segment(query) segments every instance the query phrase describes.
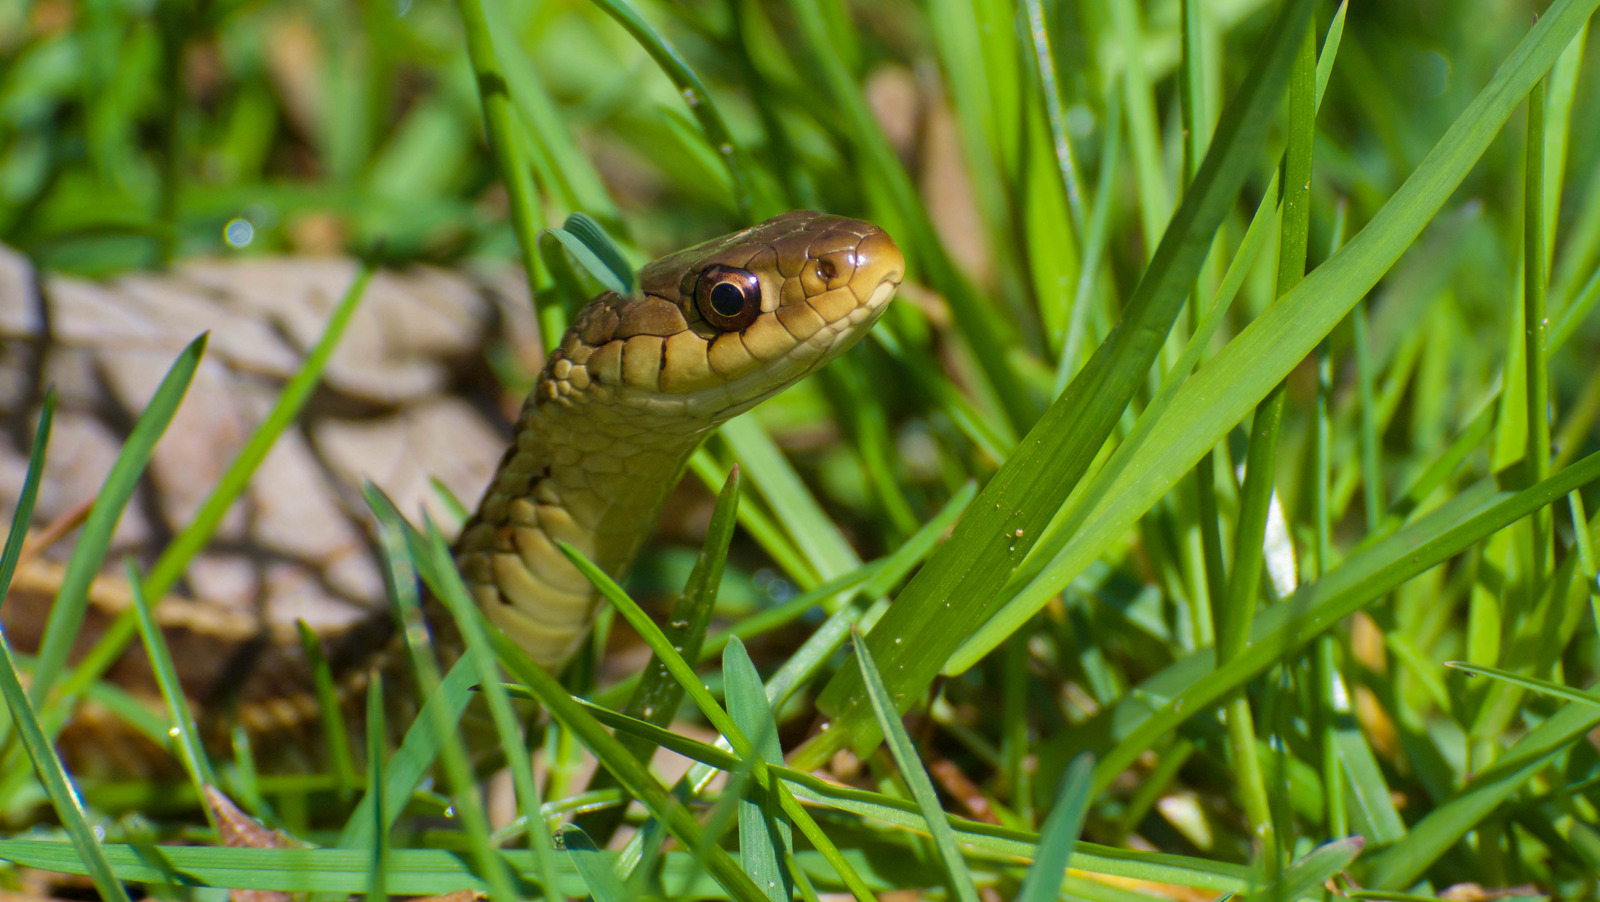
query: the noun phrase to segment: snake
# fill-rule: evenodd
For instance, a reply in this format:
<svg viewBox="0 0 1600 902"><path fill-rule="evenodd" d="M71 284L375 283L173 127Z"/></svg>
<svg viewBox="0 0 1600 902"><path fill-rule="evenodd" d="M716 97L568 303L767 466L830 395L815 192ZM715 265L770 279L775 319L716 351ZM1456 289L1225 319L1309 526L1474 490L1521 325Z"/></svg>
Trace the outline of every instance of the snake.
<svg viewBox="0 0 1600 902"><path fill-rule="evenodd" d="M564 542L616 579L627 570L699 444L722 423L783 390L854 345L883 313L905 275L905 258L887 232L866 221L800 209L661 258L639 271L636 289L625 295L609 290L584 305L547 359L514 425L514 438L454 548L456 563L480 610L543 667L558 668L571 658L594 619L600 593L559 547Z"/></svg>
<svg viewBox="0 0 1600 902"><path fill-rule="evenodd" d="M904 277L906 260L887 233L866 221L796 210L646 264L628 292L604 292L581 309L546 359L512 429L513 439L452 549L476 604L535 660L551 670L561 668L585 638L599 601L599 593L560 550L565 542L617 579L623 577L701 441L722 423L797 382L859 341L883 313ZM259 737L307 736L318 731L322 713L301 643L263 631L248 613L227 622L227 636L199 601L165 609L177 631L167 641L190 651L183 682L208 743L225 750L234 724ZM406 681L409 660L391 610L377 605L347 628L321 637L340 705L353 714L374 673ZM83 711L63 741L80 772L159 773L171 761L165 750L106 716ZM15 582L6 607L12 639L33 637L56 590L49 579L22 587L35 605L21 604ZM453 619L429 596L423 610L436 652L451 660L465 650ZM117 671L117 682L145 699L156 692L146 666L135 658ZM96 624L129 606L110 579L95 582ZM388 696L398 718L417 701L399 691ZM50 333L22 330L27 347L48 348ZM301 744L274 740L261 748L293 753ZM92 355L91 344L62 355L67 362ZM59 286L64 298L88 295L76 284ZM494 442L488 429L460 441Z"/></svg>

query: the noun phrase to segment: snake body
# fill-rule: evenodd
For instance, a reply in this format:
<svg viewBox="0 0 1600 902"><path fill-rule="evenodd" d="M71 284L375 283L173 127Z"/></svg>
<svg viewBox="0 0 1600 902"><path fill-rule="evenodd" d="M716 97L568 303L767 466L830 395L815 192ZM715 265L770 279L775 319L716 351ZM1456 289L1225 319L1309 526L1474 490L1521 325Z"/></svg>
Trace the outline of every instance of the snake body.
<svg viewBox="0 0 1600 902"><path fill-rule="evenodd" d="M633 296L604 293L583 308L550 356L515 425L515 438L456 545L456 561L480 608L539 662L554 669L567 661L592 621L599 594L556 545L565 541L615 578L627 569L696 447L719 424L777 393L853 345L882 313L904 274L904 258L887 233L867 222L809 211L794 211L657 260L642 270Z"/></svg>

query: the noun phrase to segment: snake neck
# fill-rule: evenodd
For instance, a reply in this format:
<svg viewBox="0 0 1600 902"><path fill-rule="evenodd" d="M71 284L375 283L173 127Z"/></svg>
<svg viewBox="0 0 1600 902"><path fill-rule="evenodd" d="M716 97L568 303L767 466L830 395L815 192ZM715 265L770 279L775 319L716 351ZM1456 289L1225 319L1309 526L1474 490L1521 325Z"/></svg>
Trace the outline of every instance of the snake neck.
<svg viewBox="0 0 1600 902"><path fill-rule="evenodd" d="M591 622L599 593L558 548L559 541L571 545L615 579L625 572L682 474L690 455L717 423L636 407L624 407L601 393L568 391L546 372L524 406L515 429L515 444L510 448L457 543L456 561L480 608L545 667L557 668L566 662Z"/></svg>

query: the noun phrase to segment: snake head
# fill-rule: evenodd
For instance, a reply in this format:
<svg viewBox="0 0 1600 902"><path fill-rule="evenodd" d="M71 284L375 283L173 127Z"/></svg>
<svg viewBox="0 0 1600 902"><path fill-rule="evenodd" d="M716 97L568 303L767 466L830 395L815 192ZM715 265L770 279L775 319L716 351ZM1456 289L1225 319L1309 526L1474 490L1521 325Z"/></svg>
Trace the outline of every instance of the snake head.
<svg viewBox="0 0 1600 902"><path fill-rule="evenodd" d="M583 310L551 362L551 375L583 392L593 383L612 400L660 414L680 414L701 422L718 422L753 406L854 345L884 310L906 271L903 256L887 233L868 222L809 211L793 211L660 259L641 270L639 292L631 298L603 295Z"/></svg>

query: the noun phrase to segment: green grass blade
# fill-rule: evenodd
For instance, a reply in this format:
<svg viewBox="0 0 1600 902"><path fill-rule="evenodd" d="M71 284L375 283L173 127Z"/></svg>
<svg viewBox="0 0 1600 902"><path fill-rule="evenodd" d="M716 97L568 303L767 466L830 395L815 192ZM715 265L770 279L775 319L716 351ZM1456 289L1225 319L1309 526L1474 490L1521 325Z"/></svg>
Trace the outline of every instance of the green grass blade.
<svg viewBox="0 0 1600 902"><path fill-rule="evenodd" d="M94 503L75 546L41 638L29 695L35 706L48 696L66 661L88 607L88 591L106 555L115 526L139 482L153 450L173 418L204 353L208 335L200 335L180 353L151 398L122 447Z"/></svg>
<svg viewBox="0 0 1600 902"><path fill-rule="evenodd" d="M502 855L489 843L490 828L461 734L456 729L456 721L443 706L428 710L429 718L417 720L440 737L439 759L457 818L468 842L475 866L483 874L493 902L510 902L515 896L511 876ZM417 571L412 558L405 525L393 517L393 508L374 502L378 494L370 484L364 492L380 523L380 545L384 554L385 587L398 610L403 635L422 697L435 696L443 683L421 605L417 583ZM477 648L468 647L460 662L475 668L480 680L487 669Z"/></svg>
<svg viewBox="0 0 1600 902"><path fill-rule="evenodd" d="M366 712L366 798L373 801L369 808L371 831L369 837L370 882L367 891L368 902L387 902L387 877L389 848L388 823L383 805L384 777L384 763L387 756L383 682L382 673L374 675L368 686Z"/></svg>
<svg viewBox="0 0 1600 902"><path fill-rule="evenodd" d="M337 844L341 848L363 849L371 844L380 813L385 829L391 827L440 753L442 736L434 730L433 723L440 720L455 725L473 696L472 689L478 678L473 662L464 659L456 662L440 684L437 691L428 697L394 754L387 759L382 796L365 795L346 822Z"/></svg>
<svg viewBox="0 0 1600 902"><path fill-rule="evenodd" d="M365 850L325 849L262 849L114 844L104 848L117 873L131 881L155 884L169 883L173 873L180 874L184 885L192 887L221 887L288 892L359 894L369 888ZM486 885L460 851L440 849L395 849L390 860L390 892L395 895L430 896L469 890L481 892ZM71 845L60 841L0 840L0 857L39 869L71 874L88 873ZM694 862L688 853L670 852L662 876L667 885L680 886L693 875ZM588 890L567 856L561 856L562 868L556 889L562 897L584 897ZM682 888L681 897L711 899L727 895L713 881L701 879ZM535 890L532 852L508 851L503 856ZM825 866L818 853L808 851L795 855L816 880ZM916 883L902 886L875 876L873 885L884 890L917 887ZM864 865L871 862L859 852L852 857Z"/></svg>
<svg viewBox="0 0 1600 902"><path fill-rule="evenodd" d="M333 675L318 638L310 625L297 617L296 626L302 650L310 668L323 731L323 738L332 771L342 790L353 793L357 784L353 758L350 749L349 734Z"/></svg>
<svg viewBox="0 0 1600 902"><path fill-rule="evenodd" d="M500 682L500 674L494 664L494 650L488 639L484 622L465 591L456 591L460 581L446 579L439 597L455 620L470 656L477 663L480 686L487 699L492 719L500 739L502 753L508 762L521 814L531 826L539 824L542 802L532 770L530 755L523 736L521 721L511 707L509 699ZM433 570L437 573L455 573L449 548L441 533L430 520L427 537ZM547 875L554 873L553 849L548 834L542 830L529 828L543 884Z"/></svg>
<svg viewBox="0 0 1600 902"><path fill-rule="evenodd" d="M382 796L365 795L347 820L338 841L340 848L365 849L374 841L374 830L385 831L391 827L421 781L440 755L445 739L455 735L455 728L473 695L471 690L478 678L476 663L465 656L453 664L449 672L425 701L394 754L388 759ZM386 497L369 486L365 497L382 522L394 524L404 533L396 540L408 546L421 547L421 541ZM445 725L437 730L435 724Z"/></svg>
<svg viewBox="0 0 1600 902"><path fill-rule="evenodd" d="M840 139L859 153L862 179L873 182L889 201L875 211L878 221L911 250L913 270L948 299L962 338L973 351L985 379L992 387L1014 428L1024 426L1035 418L1038 412L1009 358L1004 326L986 298L966 280L941 243L924 203L870 108L856 78L833 48L839 42L817 0L802 0L791 5L804 52L819 74L820 90L838 116Z"/></svg>
<svg viewBox="0 0 1600 902"><path fill-rule="evenodd" d="M625 902L632 897L616 874L612 860L614 856L601 851L582 829L573 825L567 825L561 830L559 837L574 866L586 885L594 902Z"/></svg>
<svg viewBox="0 0 1600 902"><path fill-rule="evenodd" d="M472 66L490 148L502 182L509 197L509 211L529 289L541 284L538 262L537 237L542 210L533 188L529 162L518 131L513 125L514 112L508 82L497 51L486 8L497 0L461 0L456 4L462 22L467 54ZM558 340L562 325L555 308L547 307L538 312L542 336L548 347Z"/></svg>
<svg viewBox="0 0 1600 902"><path fill-rule="evenodd" d="M1392 793L1375 756L1364 735L1354 724L1347 698L1341 706L1334 707L1335 726L1332 739L1345 777L1344 784L1348 786L1356 807L1367 826L1367 836L1376 845L1388 845L1404 834L1404 824L1396 808ZM1341 688L1341 698L1345 691Z"/></svg>
<svg viewBox="0 0 1600 902"><path fill-rule="evenodd" d="M23 687L8 640L0 631L0 695L4 698L13 723L55 810L72 841L71 847L103 899L126 902L129 898L106 856L95 831L88 823L79 797L40 724L32 703ZM55 394L51 392L46 395L35 432L28 469L0 559L0 598L5 597L15 571L38 492L55 405Z"/></svg>
<svg viewBox="0 0 1600 902"><path fill-rule="evenodd" d="M1069 863L1092 798L1091 781L1093 766L1092 756L1084 754L1074 759L1065 772L1055 804L1041 831L1034 864L1030 867L1016 897L1017 902L1048 902L1059 898L1061 885L1066 876Z"/></svg>
<svg viewBox="0 0 1600 902"><path fill-rule="evenodd" d="M737 520L740 470L734 467L718 496L705 541L681 597L672 609L666 634L674 648L681 649L685 660L700 660L706 630L714 610L729 547ZM653 655L623 709L624 714L661 726L669 724L683 701L684 690L672 677L660 660ZM625 813L624 804L577 819L576 823L602 842L608 842ZM655 749L655 744L627 735L621 742L637 759L648 764ZM610 771L601 770L589 783L589 791L606 789L617 785Z"/></svg>
<svg viewBox="0 0 1600 902"><path fill-rule="evenodd" d="M813 884L804 871L794 853L790 851L785 853L785 870L792 875L802 902L821 902Z"/></svg>
<svg viewBox="0 0 1600 902"><path fill-rule="evenodd" d="M744 149L734 138L710 93L682 56L627 0L593 0L594 4L623 26L660 67L677 88L704 132L707 142L727 168L734 187L734 201L741 214L750 218L760 218L780 211L763 209L772 203L755 195L755 187L748 172L750 162Z"/></svg>
<svg viewBox="0 0 1600 902"><path fill-rule="evenodd" d="M618 293L626 297L635 290L635 267L629 263L621 250L599 221L583 212L575 212L566 219L563 225L564 230L583 244L623 286L624 290Z"/></svg>
<svg viewBox="0 0 1600 902"><path fill-rule="evenodd" d="M541 233L559 242L575 263L581 267L605 289L626 298L632 291L632 272L620 258L620 254L607 238L603 246L609 248L609 253L601 252L588 240L594 236L584 236L570 230L577 213L567 221L568 228L550 228Z"/></svg>
<svg viewBox="0 0 1600 902"><path fill-rule="evenodd" d="M976 483L968 482L914 535L887 557L864 565L784 603L741 620L738 624L707 638L698 663L713 660L734 636L744 639L769 633L791 622L818 605L833 614L768 682L768 694L775 704L781 704L837 649L852 622L861 615L858 609L847 604L852 597L878 598L890 591L935 548L977 494Z"/></svg>
<svg viewBox="0 0 1600 902"><path fill-rule="evenodd" d="M574 265L573 257L568 255L567 246L556 233L558 229L541 230L537 238L538 249L553 286L554 299L545 301L548 316L555 317L554 311L559 310L561 324L565 324L593 294L580 279Z"/></svg>
<svg viewBox="0 0 1600 902"><path fill-rule="evenodd" d="M752 487L769 505L808 562L823 579L830 579L861 566L861 560L757 419L748 416L734 419L723 425L719 434L733 451Z"/></svg>
<svg viewBox="0 0 1600 902"><path fill-rule="evenodd" d="M750 766L752 776L762 789L776 794L785 813L824 856L858 898L871 897L865 883L853 870L828 837L785 788L779 787L770 775L770 769L756 754L750 741L722 708L660 629L616 583L593 563L565 542L559 542L558 547L628 622L662 662L714 728L724 736L741 761ZM716 865L719 861L708 845L708 865ZM591 749L600 757L600 751L591 745ZM548 701L541 693L541 700Z"/></svg>
<svg viewBox="0 0 1600 902"><path fill-rule="evenodd" d="M534 145L535 156L549 158L553 184L544 184L545 191L554 194L568 209L588 211L609 222L618 223L617 209L592 161L574 142L568 123L561 117L554 102L540 80L514 28L504 20L503 11L497 3L484 7L490 33L496 37L495 47L508 82L510 95L524 127L519 132Z"/></svg>
<svg viewBox="0 0 1600 902"><path fill-rule="evenodd" d="M1020 563L1101 448L1133 392L1145 378L1205 256L1217 226L1257 158L1312 4L1297 1L1285 5L1253 68L1225 115L1192 191L1184 199L1125 312L1123 322L1023 440L1019 448L992 479L946 545L930 559L872 631L873 652L883 665L891 695L902 708L914 704L961 641L989 617L1008 574ZM829 732L801 753L806 764L817 764L847 741L861 754L879 739L853 666L837 675L818 701L822 710L836 718Z"/></svg>
<svg viewBox="0 0 1600 902"><path fill-rule="evenodd" d="M1444 666L1461 670L1472 674L1486 676L1533 691L1560 698L1577 704L1600 708L1600 696L1547 680L1538 679L1498 668L1486 667L1458 661L1446 661Z"/></svg>
<svg viewBox="0 0 1600 902"><path fill-rule="evenodd" d="M914 384L930 395L976 447L994 460L1004 460L1017 445L1017 438L1009 423L993 417L970 399L942 372L920 353L902 343L890 330L879 328L869 333L871 338L886 350L899 365L907 369Z"/></svg>
<svg viewBox="0 0 1600 902"><path fill-rule="evenodd" d="M1118 720L1128 731L1097 767L1096 786L1104 787L1146 748L1284 656L1297 653L1313 639L1370 601L1574 489L1600 478L1600 454L1594 454L1520 493L1497 493L1484 499L1468 492L1339 565L1317 581L1257 616L1249 646L1230 664L1213 670L1209 652L1189 656L1144 682ZM1156 714L1134 712L1149 699L1167 700Z"/></svg>
<svg viewBox="0 0 1600 902"><path fill-rule="evenodd" d="M58 399L56 392L53 387L46 392L34 430L28 467L8 529L6 543L0 554L0 599L4 598L14 576L31 522L41 480L48 443Z"/></svg>
<svg viewBox="0 0 1600 902"><path fill-rule="evenodd" d="M559 722L575 733L581 742L593 752L602 764L616 773L620 783L662 820L673 835L691 849L706 848L707 868L732 897L745 902L765 902L765 897L720 847L708 846L698 825L688 811L661 786L643 764L639 762L568 694L555 680L501 633L494 631L490 637L504 666L531 691Z"/></svg>
<svg viewBox="0 0 1600 902"><path fill-rule="evenodd" d="M1537 23L1409 178L1360 233L1251 324L1181 387L1167 415L1158 422L1106 495L1060 555L1037 577L1042 590L1028 592L1030 609L1006 609L960 654L963 661L977 660L1027 620L1048 597L1080 573L1166 492L1316 346L1399 258L1469 172L1534 81L1541 77L1597 5L1596 0L1559 0Z"/></svg>
<svg viewBox="0 0 1600 902"><path fill-rule="evenodd" d="M1332 841L1322 845L1293 863L1279 879L1252 898L1295 900L1307 897L1322 897L1325 884L1346 870L1354 861L1365 846L1365 838L1357 836Z"/></svg>
<svg viewBox="0 0 1600 902"><path fill-rule="evenodd" d="M793 851L792 828L783 820L771 795L747 785L746 792L740 800L738 810L741 866L758 887L764 887L769 898L775 902L787 902L793 895L792 879L779 862ZM730 716L753 742L755 753L768 764L781 764L783 759L776 724L761 680L742 643L735 639L726 648L723 658L723 673L727 706Z"/></svg>
<svg viewBox="0 0 1600 902"><path fill-rule="evenodd" d="M172 724L169 741L176 745L178 757L198 793L206 786L217 784L215 774L203 746L198 727L189 709L186 695L177 675L177 670L159 624L155 620L149 603L143 594L136 565L130 560L125 564L141 636L151 668Z"/></svg>
<svg viewBox="0 0 1600 902"><path fill-rule="evenodd" d="M554 857L550 836L540 827L542 803L532 769L531 758L524 739L520 720L512 709L494 663L494 650L489 642L483 621L464 590L458 592L459 581L446 579L438 596L454 619L468 651L467 657L476 663L480 687L487 699L492 719L500 740L501 751L509 765L521 815L529 824L541 882L548 886L548 875L554 874ZM449 547L435 525L429 522L427 540L434 573L455 573Z"/></svg>
<svg viewBox="0 0 1600 902"><path fill-rule="evenodd" d="M1250 870L1242 867L1146 853L1128 853L1127 858L1102 846L1079 842L1076 853L1080 868L1120 877L1155 880L1215 889L1239 888L1248 883ZM867 817L913 832L928 833L928 827L920 808L914 802L877 793L841 787L790 767L774 767L770 769L799 795L816 804ZM623 734L643 736L676 753L718 769L734 771L742 764L732 753L606 709L590 707L597 720ZM945 814L941 815L958 834L960 846L997 860L1019 857L1034 858L1040 838L1026 831L1003 828Z"/></svg>
<svg viewBox="0 0 1600 902"><path fill-rule="evenodd" d="M803 588L813 588L821 581L815 570L787 534L785 529L757 505L745 503L739 509L739 521L764 550L785 573ZM700 447L690 458L689 467L709 490L718 490L725 482L732 468L721 466L712 456L706 447Z"/></svg>
<svg viewBox="0 0 1600 902"><path fill-rule="evenodd" d="M884 683L860 632L852 631L852 644L864 678L871 705L892 755L924 818L954 895L965 902L978 902L978 891L940 804L934 786L922 764L920 756L901 720L900 714Z"/></svg>
<svg viewBox="0 0 1600 902"><path fill-rule="evenodd" d="M268 807L261 793L260 778L248 732L243 726L235 725L230 733L230 743L234 756L234 771L231 777L231 783L244 809L273 828L281 827L281 823L274 812Z"/></svg>
<svg viewBox="0 0 1600 902"><path fill-rule="evenodd" d="M1591 702L1566 705L1507 750L1494 766L1476 775L1455 797L1431 809L1403 838L1376 856L1365 884L1372 889L1398 890L1410 886L1437 858L1468 832L1478 827L1499 805L1541 771L1557 756L1577 743L1600 722L1600 713Z"/></svg>
<svg viewBox="0 0 1600 902"><path fill-rule="evenodd" d="M57 815L71 839L75 858L80 861L103 899L126 902L130 898L107 858L94 829L88 823L80 799L61 762L56 756L22 685L8 641L0 633L0 697L4 697L14 724Z"/></svg>

